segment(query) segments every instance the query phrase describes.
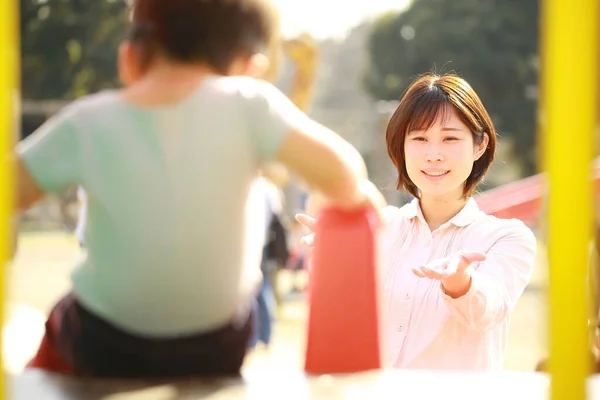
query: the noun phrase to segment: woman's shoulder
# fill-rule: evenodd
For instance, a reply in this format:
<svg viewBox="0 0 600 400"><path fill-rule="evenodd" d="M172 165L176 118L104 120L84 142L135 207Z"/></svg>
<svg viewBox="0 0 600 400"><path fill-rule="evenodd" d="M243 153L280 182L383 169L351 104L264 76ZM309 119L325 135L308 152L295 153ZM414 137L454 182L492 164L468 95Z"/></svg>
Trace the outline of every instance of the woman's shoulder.
<svg viewBox="0 0 600 400"><path fill-rule="evenodd" d="M487 237L494 241L507 240L512 240L519 241L524 245L531 245L535 246L537 242L536 236L530 227L520 220L515 218L506 219L486 214L481 212L480 217L475 220L470 229L481 237Z"/></svg>

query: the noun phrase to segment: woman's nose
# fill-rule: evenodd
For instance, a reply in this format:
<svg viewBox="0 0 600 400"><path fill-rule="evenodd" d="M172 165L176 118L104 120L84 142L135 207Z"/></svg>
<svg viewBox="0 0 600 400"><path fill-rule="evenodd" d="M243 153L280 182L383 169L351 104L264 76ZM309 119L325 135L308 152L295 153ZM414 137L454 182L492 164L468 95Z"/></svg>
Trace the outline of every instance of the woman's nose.
<svg viewBox="0 0 600 400"><path fill-rule="evenodd" d="M432 144L433 145L429 145L426 151L426 160L429 162L439 162L444 160L444 157L438 145Z"/></svg>

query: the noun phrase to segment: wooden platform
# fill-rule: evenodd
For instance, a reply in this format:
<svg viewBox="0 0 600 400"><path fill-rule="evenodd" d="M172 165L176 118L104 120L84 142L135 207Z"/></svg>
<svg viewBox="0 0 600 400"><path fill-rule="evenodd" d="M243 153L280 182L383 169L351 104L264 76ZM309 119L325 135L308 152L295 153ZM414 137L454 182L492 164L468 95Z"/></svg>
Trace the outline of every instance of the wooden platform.
<svg viewBox="0 0 600 400"><path fill-rule="evenodd" d="M9 390L7 399L14 400L192 400L200 399L219 400L268 400L272 399L303 400L433 399L492 400L544 400L548 399L549 379L545 374L527 373L471 374L386 370L377 372L340 376L307 377L302 374L268 374L247 376L240 380L161 382L136 382L105 380L76 380L38 371L28 371L21 375L8 378ZM590 399L600 399L600 381L593 377L590 381L590 391L595 393Z"/></svg>

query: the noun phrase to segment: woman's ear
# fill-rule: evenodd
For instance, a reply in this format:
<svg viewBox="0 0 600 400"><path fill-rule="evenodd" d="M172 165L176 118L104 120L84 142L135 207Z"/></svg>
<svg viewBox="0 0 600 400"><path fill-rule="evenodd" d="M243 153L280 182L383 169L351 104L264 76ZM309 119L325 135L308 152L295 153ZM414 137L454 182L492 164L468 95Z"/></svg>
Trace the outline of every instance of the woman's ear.
<svg viewBox="0 0 600 400"><path fill-rule="evenodd" d="M486 150L488 146L489 142L489 136L487 132L483 132L483 138L482 142L478 145L476 147L476 160L478 160L482 157Z"/></svg>

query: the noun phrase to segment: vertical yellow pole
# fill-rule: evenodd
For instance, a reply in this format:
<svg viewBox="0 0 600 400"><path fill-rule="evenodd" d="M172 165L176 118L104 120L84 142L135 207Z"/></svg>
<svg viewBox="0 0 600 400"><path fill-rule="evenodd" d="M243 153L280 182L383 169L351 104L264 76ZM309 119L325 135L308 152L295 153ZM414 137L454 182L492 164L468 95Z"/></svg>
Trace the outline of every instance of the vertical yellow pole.
<svg viewBox="0 0 600 400"><path fill-rule="evenodd" d="M542 89L545 120L544 129L545 164L548 170L550 188L548 208L549 227L548 255L550 266L550 371L552 375L551 396L553 400L585 400L585 380L589 370L589 352L587 331L586 274L588 247L593 222L591 168L595 119L597 108L596 94L598 66L596 58L597 36L596 32L598 11L597 0L580 0L574 3L562 0L546 0L541 2L543 27L542 44Z"/></svg>
<svg viewBox="0 0 600 400"><path fill-rule="evenodd" d="M17 130L19 79L18 67L19 63L19 55L17 11L18 0L0 0L0 159L2 163L0 167L0 311L0 324L4 324L5 274L5 265L9 257L9 246L12 240L11 228L12 206L13 195L12 170L9 160ZM6 398L6 386L4 380L4 367L0 373L0 399ZM0 334L0 350L2 343Z"/></svg>

